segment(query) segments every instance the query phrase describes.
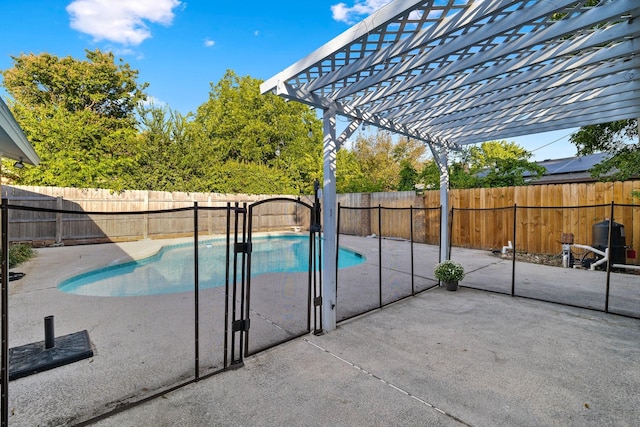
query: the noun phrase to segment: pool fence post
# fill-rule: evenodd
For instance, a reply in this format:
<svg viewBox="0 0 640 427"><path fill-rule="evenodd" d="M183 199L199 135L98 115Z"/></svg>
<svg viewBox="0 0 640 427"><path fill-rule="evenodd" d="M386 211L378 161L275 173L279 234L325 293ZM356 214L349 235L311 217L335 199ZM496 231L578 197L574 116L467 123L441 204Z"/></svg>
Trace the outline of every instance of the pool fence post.
<svg viewBox="0 0 640 427"><path fill-rule="evenodd" d="M517 204L514 204L513 217L513 242L512 267L511 290L511 296L515 296L515 278L516 258L517 236L516 237L517 225Z"/></svg>
<svg viewBox="0 0 640 427"><path fill-rule="evenodd" d="M2 360L0 376L1 376L1 417L0 422L3 427L8 426L8 414L9 406L8 402L9 398L9 382L8 335L9 331L8 324L9 319L8 314L8 290L9 278L8 265L9 255L8 257L9 248L8 229L9 223L8 218L9 214L8 205L8 200L3 197L1 208L1 225L2 230L1 241L2 254L1 269L1 307L2 323L1 352Z"/></svg>
<svg viewBox="0 0 640 427"><path fill-rule="evenodd" d="M193 221L194 237L194 326L195 338L194 342L195 348L195 379L199 380L199 274L198 244L198 202L194 200L194 217Z"/></svg>
<svg viewBox="0 0 640 427"><path fill-rule="evenodd" d="M382 307L382 208L380 203L378 206L378 271L379 293L379 307Z"/></svg>

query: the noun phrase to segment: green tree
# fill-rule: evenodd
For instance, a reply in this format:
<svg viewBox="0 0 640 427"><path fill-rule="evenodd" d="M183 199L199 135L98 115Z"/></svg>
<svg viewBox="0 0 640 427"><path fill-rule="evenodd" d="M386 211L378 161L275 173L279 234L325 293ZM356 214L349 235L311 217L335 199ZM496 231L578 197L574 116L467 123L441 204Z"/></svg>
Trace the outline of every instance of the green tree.
<svg viewBox="0 0 640 427"><path fill-rule="evenodd" d="M342 149L337 152L336 167L336 189L337 193L351 193L366 192L374 186L371 181L364 172L354 152L347 149Z"/></svg>
<svg viewBox="0 0 640 427"><path fill-rule="evenodd" d="M533 179L540 177L547 169L529 160L533 154L513 142L501 141L491 141L480 144L480 146L474 146L469 149L470 169L470 173L480 177L479 186L486 187L497 187L518 186L527 185L523 173L528 172Z"/></svg>
<svg viewBox="0 0 640 427"><path fill-rule="evenodd" d="M545 168L530 161L531 153L513 142L501 141L489 141L479 145L466 148L459 152L453 154L449 169L450 188L459 188L497 187L512 186L519 186L527 184L523 175L526 171L534 178L539 177L545 172ZM440 173L434 161L428 161L420 175L427 188L439 188Z"/></svg>
<svg viewBox="0 0 640 427"><path fill-rule="evenodd" d="M208 100L198 108L195 118L196 134L208 147L207 156L216 161L208 166L215 168L208 173L215 173L220 166L231 174L218 171L219 180L208 190L222 191L223 174L235 183L232 187L242 188L244 193L273 192L284 188L286 193L312 193L314 179L321 178L322 165L321 161L322 139L321 123L311 108L297 102L287 102L273 94L261 95L259 88L261 82L248 76L240 77L228 70L224 77L212 87ZM254 180L247 171L259 172L259 180ZM238 170L238 176L231 177L234 168Z"/></svg>
<svg viewBox="0 0 640 427"><path fill-rule="evenodd" d="M398 190L402 180L401 171L405 169L403 173L405 181L402 182L402 186L412 189L411 181L415 180L412 174L422 167L425 146L418 141L404 138L394 143L391 133L384 131L380 131L375 134L368 135L358 134L351 150L343 149L338 154L336 176L338 192L371 192L394 191Z"/></svg>
<svg viewBox="0 0 640 427"><path fill-rule="evenodd" d="M638 134L638 127L637 120L632 119L600 124L584 126L570 136L570 142L577 146L578 155L587 155L599 152L605 152L610 154L609 158L596 165L591 171L593 177L612 180L625 180L631 177L640 175L640 144L631 142L637 140Z"/></svg>
<svg viewBox="0 0 640 427"><path fill-rule="evenodd" d="M415 190L416 185L418 182L419 174L410 162L404 159L401 163L400 176L400 180L398 186L398 191L410 191Z"/></svg>
<svg viewBox="0 0 640 427"><path fill-rule="evenodd" d="M205 166L210 161L205 150L195 136L191 113L185 116L167 107L158 107L152 103L138 108L138 115L140 119L138 137L143 148L140 153L137 163L139 170L137 188L142 189L164 191L199 191L206 186L207 175Z"/></svg>
<svg viewBox="0 0 640 427"><path fill-rule="evenodd" d="M37 168L27 167L21 170L9 170L19 184L107 188L117 190L126 188L136 173L136 159L140 149L136 135L135 107L146 98L144 91L148 85L136 83L138 72L123 63L116 64L113 54L97 51L86 51L86 61L80 61L71 57L61 58L45 53L38 55L31 54L13 57L14 66L3 72L3 85L13 99L10 103L13 113L41 158L41 163Z"/></svg>

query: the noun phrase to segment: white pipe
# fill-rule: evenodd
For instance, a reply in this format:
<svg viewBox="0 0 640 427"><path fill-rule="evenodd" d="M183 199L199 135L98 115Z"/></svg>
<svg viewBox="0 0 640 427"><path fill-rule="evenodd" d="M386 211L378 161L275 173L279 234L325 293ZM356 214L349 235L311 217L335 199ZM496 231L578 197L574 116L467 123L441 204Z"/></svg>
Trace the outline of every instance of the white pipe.
<svg viewBox="0 0 640 427"><path fill-rule="evenodd" d="M609 251L607 247L605 250L605 254L603 258L591 264L590 269L590 270L594 271L596 267L607 262L608 260L608 255Z"/></svg>
<svg viewBox="0 0 640 427"><path fill-rule="evenodd" d="M606 257L606 253L590 246L578 244L574 244L570 246L573 246L577 248L584 249L585 249L593 252L604 257L605 255Z"/></svg>
<svg viewBox="0 0 640 427"><path fill-rule="evenodd" d="M605 249L605 252L603 252L590 246L577 244L573 244L574 247L589 250L602 256L603 258L594 263L590 265L590 270L595 270L595 267L604 263L608 261L608 248ZM612 264L611 267L614 268L631 269L636 270L640 270L640 265L615 264Z"/></svg>
<svg viewBox="0 0 640 427"><path fill-rule="evenodd" d="M510 241L508 241L508 245L502 247L502 253L503 255L506 254L507 250L513 250L512 242Z"/></svg>
<svg viewBox="0 0 640 427"><path fill-rule="evenodd" d="M615 268L631 269L640 270L640 265L635 265L617 264L612 264L612 267Z"/></svg>

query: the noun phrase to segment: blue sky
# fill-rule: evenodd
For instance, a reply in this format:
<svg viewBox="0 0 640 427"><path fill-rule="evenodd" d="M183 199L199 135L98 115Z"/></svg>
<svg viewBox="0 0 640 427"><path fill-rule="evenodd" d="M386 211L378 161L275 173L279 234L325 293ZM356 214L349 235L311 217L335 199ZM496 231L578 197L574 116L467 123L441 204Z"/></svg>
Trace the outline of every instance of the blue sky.
<svg viewBox="0 0 640 427"><path fill-rule="evenodd" d="M26 53L49 53L61 57L70 56L84 60L85 49L110 51L139 71L139 82L149 82L148 94L155 100L183 113L196 110L207 98L211 83L217 83L228 68L239 75L267 79L308 54L388 2L390 0L279 0L269 1L179 0L0 0L4 34L0 42L0 70L10 68L13 64L11 57ZM571 129L512 139L534 153L536 160L575 156L575 147L567 142ZM1 96L6 97L6 92L0 91Z"/></svg>

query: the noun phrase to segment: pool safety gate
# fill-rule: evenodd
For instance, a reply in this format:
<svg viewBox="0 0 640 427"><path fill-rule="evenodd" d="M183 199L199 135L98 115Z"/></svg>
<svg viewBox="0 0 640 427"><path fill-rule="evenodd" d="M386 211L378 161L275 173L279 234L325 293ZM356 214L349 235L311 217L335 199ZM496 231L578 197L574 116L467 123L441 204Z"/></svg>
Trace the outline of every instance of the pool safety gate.
<svg viewBox="0 0 640 427"><path fill-rule="evenodd" d="M300 201L287 198L273 198L250 204L248 211L248 234L247 243L241 247L247 260L247 268L245 284L241 298L241 307L244 317L237 327L244 337L244 356L252 355L306 334L312 331L317 334L322 332L322 303L321 288L322 284L320 263L322 249L320 231L320 204L316 195L313 205ZM264 207L276 204L295 205L296 215L303 223L308 224L308 248L290 247L283 246L274 258L270 251L268 259L260 261L274 265L285 264L302 253L306 255L307 261L306 271L297 273L285 272L275 272L252 277L252 266L264 252L258 251L253 239L262 230L269 229L269 225L263 226L256 221L264 216L258 214Z"/></svg>

